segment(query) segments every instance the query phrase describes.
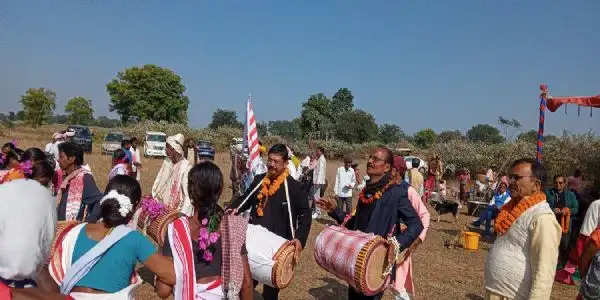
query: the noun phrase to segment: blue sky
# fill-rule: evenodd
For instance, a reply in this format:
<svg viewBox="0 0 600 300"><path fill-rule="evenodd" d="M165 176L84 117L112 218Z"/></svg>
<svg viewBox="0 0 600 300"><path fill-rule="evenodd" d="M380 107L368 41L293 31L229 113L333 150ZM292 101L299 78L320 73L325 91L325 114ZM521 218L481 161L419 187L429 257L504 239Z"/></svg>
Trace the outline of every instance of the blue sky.
<svg viewBox="0 0 600 300"><path fill-rule="evenodd" d="M600 1L220 1L6 1L0 3L0 112L20 110L19 97L30 87L52 88L57 94L57 111L62 112L67 99L76 96L91 97L97 115L115 115L108 112L109 97L104 86L120 71L131 66L151 63L172 69L182 77L190 99L189 116L191 126L206 127L216 108L235 109L242 118L245 98L250 91L255 99L255 112L259 120L291 119L299 115L301 104L310 95L321 91L330 97L339 88L348 87L355 95L355 106L373 114L379 123L395 123L409 133L429 127L437 131L448 129L466 130L476 123L497 124L498 116L519 119L526 129L537 127L538 84L547 82L553 95L588 95L600 93L600 25L597 21ZM588 108L577 118L576 107L569 107L568 115L562 111L547 114L546 132L558 134L564 129L579 133L591 130L600 135L600 109L590 119Z"/></svg>

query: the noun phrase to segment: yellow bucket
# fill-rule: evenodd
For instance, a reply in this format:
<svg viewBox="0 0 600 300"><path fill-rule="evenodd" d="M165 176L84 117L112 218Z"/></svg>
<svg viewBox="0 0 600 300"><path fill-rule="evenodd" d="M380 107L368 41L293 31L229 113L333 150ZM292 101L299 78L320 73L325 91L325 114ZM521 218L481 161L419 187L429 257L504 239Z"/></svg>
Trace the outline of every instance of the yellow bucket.
<svg viewBox="0 0 600 300"><path fill-rule="evenodd" d="M468 250L478 250L480 234L475 232L464 232L464 248Z"/></svg>

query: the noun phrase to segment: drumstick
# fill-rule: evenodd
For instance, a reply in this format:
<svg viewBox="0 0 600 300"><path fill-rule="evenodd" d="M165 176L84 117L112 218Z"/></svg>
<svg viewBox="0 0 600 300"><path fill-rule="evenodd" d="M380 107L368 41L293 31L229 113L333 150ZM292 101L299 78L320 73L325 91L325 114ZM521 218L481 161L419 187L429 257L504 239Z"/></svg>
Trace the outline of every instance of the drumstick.
<svg viewBox="0 0 600 300"><path fill-rule="evenodd" d="M291 205L288 188L287 179L284 182L284 186L286 195L286 199L288 203L288 210L290 225L290 227L292 235L292 239L295 239L295 229L294 231L292 220Z"/></svg>
<svg viewBox="0 0 600 300"><path fill-rule="evenodd" d="M236 209L237 210L243 206L247 201L258 189L262 184L262 182L258 184L249 194Z"/></svg>

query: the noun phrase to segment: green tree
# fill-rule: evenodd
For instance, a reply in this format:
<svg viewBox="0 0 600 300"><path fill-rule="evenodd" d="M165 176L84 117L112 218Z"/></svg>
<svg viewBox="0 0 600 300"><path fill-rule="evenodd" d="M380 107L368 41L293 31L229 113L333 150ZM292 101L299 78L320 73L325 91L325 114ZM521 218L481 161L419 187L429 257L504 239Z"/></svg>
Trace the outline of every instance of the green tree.
<svg viewBox="0 0 600 300"><path fill-rule="evenodd" d="M537 141L537 131L535 130L529 130L531 131L524 132L518 135L517 140L520 141L531 143L536 143ZM547 142L546 143L555 141L559 138L553 135L545 135L544 138L544 142Z"/></svg>
<svg viewBox="0 0 600 300"><path fill-rule="evenodd" d="M263 121L256 123L257 130L259 137L267 136L271 134L270 133L269 125L267 122ZM243 124L242 125L243 127Z"/></svg>
<svg viewBox="0 0 600 300"><path fill-rule="evenodd" d="M335 125L333 121L333 113L331 109L331 100L326 97L323 93L319 93L310 96L307 101L302 104L302 108L300 120L300 126L304 136L311 138L327 139L333 136Z"/></svg>
<svg viewBox="0 0 600 300"><path fill-rule="evenodd" d="M106 128L112 128L119 127L121 124L121 120L109 118L105 116L101 116L94 120L95 127L96 126Z"/></svg>
<svg viewBox="0 0 600 300"><path fill-rule="evenodd" d="M212 122L209 124L209 128L216 129L223 126L228 126L236 128L243 128L243 124L238 120L236 111L229 110L217 109L213 114L212 118Z"/></svg>
<svg viewBox="0 0 600 300"><path fill-rule="evenodd" d="M52 115L55 108L55 101L56 95L54 91L43 88L29 88L21 98L21 103L23 106L24 115L25 119L32 127L37 128L49 119Z"/></svg>
<svg viewBox="0 0 600 300"><path fill-rule="evenodd" d="M74 97L68 101L65 107L65 112L69 114L68 117L68 122L71 124L75 124L88 125L94 120L92 104L91 100L87 99L83 97Z"/></svg>
<svg viewBox="0 0 600 300"><path fill-rule="evenodd" d="M400 127L394 124L389 124L385 123L387 124L382 124L378 129L378 140L386 144L396 143L405 138L405 134L401 129Z"/></svg>
<svg viewBox="0 0 600 300"><path fill-rule="evenodd" d="M297 118L291 121L287 120L281 120L269 121L268 127L270 134L282 137L291 140L293 140L301 138L302 134L300 127L300 120L301 119Z"/></svg>
<svg viewBox="0 0 600 300"><path fill-rule="evenodd" d="M426 128L414 134L413 140L416 145L423 148L428 148L435 143L437 137L436 134L433 129L429 128Z"/></svg>
<svg viewBox="0 0 600 300"><path fill-rule="evenodd" d="M336 132L337 132L337 138L349 143L360 143L377 139L378 135L378 127L373 116L365 111L359 110L352 110L341 115L337 123L338 125Z"/></svg>
<svg viewBox="0 0 600 300"><path fill-rule="evenodd" d="M452 130L448 130L446 131L442 131L437 137L437 142L445 143L448 142L455 140L459 140L460 141L465 140L465 136L458 130L450 131Z"/></svg>
<svg viewBox="0 0 600 300"><path fill-rule="evenodd" d="M513 118L512 120L499 116L498 121L499 125L503 128L504 133L504 137L509 140L508 134L508 130L509 128L513 128L514 130L518 130L522 127L521 123L517 120ZM511 139L515 135L511 135Z"/></svg>
<svg viewBox="0 0 600 300"><path fill-rule="evenodd" d="M16 120L20 121L24 121L25 119L25 114L23 110L21 110L17 112L16 116Z"/></svg>
<svg viewBox="0 0 600 300"><path fill-rule="evenodd" d="M469 141L476 142L483 142L489 144L495 144L504 142L504 138L500 135L500 131L496 128L490 125L486 124L479 124L472 127L467 133L467 137Z"/></svg>
<svg viewBox="0 0 600 300"><path fill-rule="evenodd" d="M353 100L353 96L350 90L346 88L340 88L333 96L330 103L332 112L334 117L338 117L345 113L354 110Z"/></svg>
<svg viewBox="0 0 600 300"><path fill-rule="evenodd" d="M169 69L159 67L155 65L148 64L141 67L132 67L118 73L116 78L107 84L106 88L111 98L110 111L116 111L121 117L121 121L125 123L131 120L140 121L145 120L164 121L176 123L187 123L187 113L189 102L188 97L183 95L186 89L181 81L181 77Z"/></svg>

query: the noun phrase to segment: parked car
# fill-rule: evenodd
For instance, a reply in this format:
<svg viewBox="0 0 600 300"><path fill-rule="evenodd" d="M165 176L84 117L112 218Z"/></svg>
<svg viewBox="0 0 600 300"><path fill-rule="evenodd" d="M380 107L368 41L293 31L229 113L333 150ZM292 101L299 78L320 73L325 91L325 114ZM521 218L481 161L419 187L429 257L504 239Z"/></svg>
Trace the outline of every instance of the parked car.
<svg viewBox="0 0 600 300"><path fill-rule="evenodd" d="M92 152L92 139L93 135L88 127L79 125L70 125L66 130L74 133L71 139L72 142L80 146L84 151L89 153Z"/></svg>
<svg viewBox="0 0 600 300"><path fill-rule="evenodd" d="M410 155L404 157L407 167L407 169L411 169L412 167L412 160L416 158L417 159L419 159L419 163L418 170L423 174L427 174L428 169L428 165L426 161L421 158L414 156Z"/></svg>
<svg viewBox="0 0 600 300"><path fill-rule="evenodd" d="M121 142L123 141L124 137L123 133L119 132L109 132L105 137L101 147L102 150L102 154L110 154L116 150L121 148Z"/></svg>
<svg viewBox="0 0 600 300"><path fill-rule="evenodd" d="M148 131L145 136L144 145L144 157L166 157L166 141L167 135L162 132L156 132Z"/></svg>

